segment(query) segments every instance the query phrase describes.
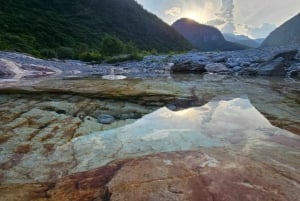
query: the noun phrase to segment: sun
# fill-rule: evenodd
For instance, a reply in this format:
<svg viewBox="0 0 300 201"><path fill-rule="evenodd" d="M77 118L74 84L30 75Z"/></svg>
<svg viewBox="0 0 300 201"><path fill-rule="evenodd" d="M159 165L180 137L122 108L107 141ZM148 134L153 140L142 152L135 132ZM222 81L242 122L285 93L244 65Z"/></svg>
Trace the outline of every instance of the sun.
<svg viewBox="0 0 300 201"><path fill-rule="evenodd" d="M199 12L195 11L188 11L184 13L183 16L183 17L191 19L196 21L200 23L202 23L204 21L203 16L201 16Z"/></svg>

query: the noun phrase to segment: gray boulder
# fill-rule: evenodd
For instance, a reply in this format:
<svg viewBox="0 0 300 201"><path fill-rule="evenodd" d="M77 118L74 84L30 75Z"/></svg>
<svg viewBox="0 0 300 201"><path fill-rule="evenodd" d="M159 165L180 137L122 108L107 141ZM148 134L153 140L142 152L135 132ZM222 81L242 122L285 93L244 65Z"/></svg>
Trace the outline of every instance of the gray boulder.
<svg viewBox="0 0 300 201"><path fill-rule="evenodd" d="M256 70L256 74L262 76L285 76L286 74L286 66L285 59L281 57L271 60L260 65L258 67Z"/></svg>
<svg viewBox="0 0 300 201"><path fill-rule="evenodd" d="M174 72L200 72L198 73L206 72L205 68L206 64L205 62L201 62L187 61L177 61L179 62L175 62L173 66L171 67L171 71Z"/></svg>

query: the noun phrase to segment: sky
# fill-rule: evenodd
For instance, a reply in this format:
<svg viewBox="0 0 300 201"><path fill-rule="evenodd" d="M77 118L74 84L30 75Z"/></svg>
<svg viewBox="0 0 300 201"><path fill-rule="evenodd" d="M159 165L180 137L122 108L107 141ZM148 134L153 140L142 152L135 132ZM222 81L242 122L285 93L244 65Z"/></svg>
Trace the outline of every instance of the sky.
<svg viewBox="0 0 300 201"><path fill-rule="evenodd" d="M232 33L238 35L246 35L252 38L264 38L277 27L300 12L300 0L135 0L147 10L155 14L169 24L171 24L180 18L185 17L190 18L204 24L215 26L224 33Z"/></svg>

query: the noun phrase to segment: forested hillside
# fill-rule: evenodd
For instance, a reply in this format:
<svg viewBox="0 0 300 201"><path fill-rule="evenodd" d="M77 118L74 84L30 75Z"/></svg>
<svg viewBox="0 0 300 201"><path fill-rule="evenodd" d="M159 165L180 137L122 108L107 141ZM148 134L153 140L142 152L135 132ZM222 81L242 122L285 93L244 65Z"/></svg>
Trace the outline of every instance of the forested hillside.
<svg viewBox="0 0 300 201"><path fill-rule="evenodd" d="M148 12L133 0L31 0L6 0L0 2L0 50L12 50L24 52L39 56L43 52L54 52L64 50L74 51L75 56L82 52L92 51L101 52L102 38L105 36L110 36L120 40L126 45L130 46L129 49L135 46L143 50L148 50L155 49L159 51L176 51L185 50L191 48L190 44L172 28L166 24L156 16Z"/></svg>

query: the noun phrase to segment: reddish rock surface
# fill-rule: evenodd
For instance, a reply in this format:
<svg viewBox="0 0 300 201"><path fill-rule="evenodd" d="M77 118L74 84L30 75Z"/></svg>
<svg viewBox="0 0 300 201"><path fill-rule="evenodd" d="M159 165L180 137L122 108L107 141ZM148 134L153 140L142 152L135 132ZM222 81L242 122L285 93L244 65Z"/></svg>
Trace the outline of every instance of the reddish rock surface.
<svg viewBox="0 0 300 201"><path fill-rule="evenodd" d="M276 170L276 168L241 157L232 157L228 154L214 152L205 154L198 152L190 152L186 153L161 154L131 161L124 166L113 178L108 185L112 201L123 200L149 201L160 200L172 200L217 201L226 200L230 201L259 200L271 200L275 201L294 200L299 200L300 196L297 192L299 189L299 180L294 180Z"/></svg>
<svg viewBox="0 0 300 201"><path fill-rule="evenodd" d="M164 153L132 159L114 162L104 167L85 172L74 174L61 179L55 183L31 184L16 185L14 184L6 184L0 186L1 201L58 201L127 201L155 201L159 200L168 201L255 201L300 201L299 188L300 179L299 174L295 175L291 174L288 165L285 170L283 167L277 168L275 164L270 165L266 163L255 161L242 156L232 155L224 149L215 150L209 149L199 151ZM298 173L300 165L296 163L295 170Z"/></svg>

